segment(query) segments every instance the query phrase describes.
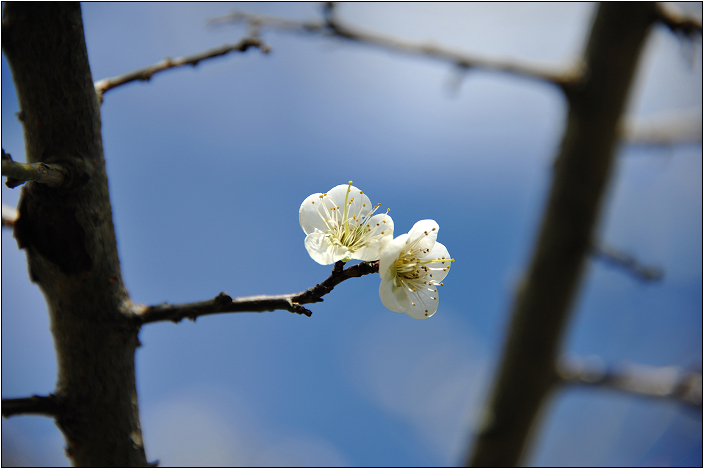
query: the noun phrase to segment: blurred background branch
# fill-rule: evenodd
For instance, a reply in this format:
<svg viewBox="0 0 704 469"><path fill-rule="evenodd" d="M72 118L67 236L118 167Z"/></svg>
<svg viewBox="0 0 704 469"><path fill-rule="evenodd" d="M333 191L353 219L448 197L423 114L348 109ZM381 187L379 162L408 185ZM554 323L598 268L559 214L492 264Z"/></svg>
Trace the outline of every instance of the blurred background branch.
<svg viewBox="0 0 704 469"><path fill-rule="evenodd" d="M298 33L314 34L348 40L394 52L415 56L427 57L447 62L461 69L478 69L509 74L565 86L579 81L582 72L578 66L567 69L558 69L553 65L532 62L515 58L503 59L455 50L443 45L398 38L352 26L339 19L335 13L335 3L325 3L324 19L320 21L298 21L282 18L239 11L209 20L212 25L223 25L245 23L255 30L270 29Z"/></svg>
<svg viewBox="0 0 704 469"><path fill-rule="evenodd" d="M702 113L700 109L689 112L675 112L661 113L644 117L628 117L621 123L620 130L623 139L626 143L642 145L658 145L662 146L669 145L702 143Z"/></svg>
<svg viewBox="0 0 704 469"><path fill-rule="evenodd" d="M625 106L642 47L655 16L653 3L624 4L602 3L598 8L585 52L586 76L582 86L570 89L568 119L559 153L556 159L550 193L525 279L516 294L499 367L472 451L466 462L472 467L521 465L521 461L530 436L538 425L539 412L558 381L554 367L570 312L579 292L586 256L591 248L591 241L613 164L618 122Z"/></svg>
<svg viewBox="0 0 704 469"><path fill-rule="evenodd" d="M702 407L702 372L688 371L676 366L654 367L624 362L614 366L608 367L598 358L562 358L557 365L557 372L564 384L591 386L635 394L646 397L673 400L701 411Z"/></svg>
<svg viewBox="0 0 704 469"><path fill-rule="evenodd" d="M624 269L624 271L630 274L639 280L646 282L661 280L664 275L662 269L655 267L643 265L634 257L602 243L593 246L592 251L592 255L601 260L611 265Z"/></svg>
<svg viewBox="0 0 704 469"><path fill-rule="evenodd" d="M698 35L701 37L702 33L702 23L701 19L688 16L684 14L674 5L670 3L658 2L656 8L659 20L674 32L692 38L692 39Z"/></svg>

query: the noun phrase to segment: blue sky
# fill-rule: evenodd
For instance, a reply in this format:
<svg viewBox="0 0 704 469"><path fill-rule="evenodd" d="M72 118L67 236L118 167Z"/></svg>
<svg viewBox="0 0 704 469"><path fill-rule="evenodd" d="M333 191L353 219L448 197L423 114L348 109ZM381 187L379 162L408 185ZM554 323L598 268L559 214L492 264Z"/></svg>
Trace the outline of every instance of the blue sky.
<svg viewBox="0 0 704 469"><path fill-rule="evenodd" d="M565 111L562 96L546 84L479 71L470 72L456 87L457 74L445 64L326 39L267 32L262 37L273 49L268 56L254 50L154 76L150 82L129 84L106 93L102 109L104 148L123 276L133 301L148 304L205 300L224 290L231 296L299 292L325 279L331 270L312 261L305 250L297 210L305 197L351 180L375 202L391 209L396 235L407 232L417 220L432 218L440 224L439 238L456 261L440 292L439 313L424 322L386 310L378 297L378 275L343 282L308 318L282 312L217 315L191 322L145 325L137 355L138 390L147 457L167 465L272 465L431 466L459 464L486 396L502 342L515 284L528 260L550 178L550 166L560 139ZM602 263L591 261L563 347L568 354L601 357L608 365L623 362L702 369L702 145L680 145L656 148L623 146L600 226L600 239L666 271L664 280L647 286ZM603 391L572 389L559 394L551 404L527 463L535 465L702 465L702 417L681 407ZM496 57L518 57L554 64L571 63L582 51L594 4L342 4L338 13L353 24L407 38L427 40ZM160 61L236 41L247 32L241 27L210 29L204 20L237 9L303 19L317 17L317 4L88 3L82 9L93 80L114 76ZM8 230L2 230L2 395L7 398L51 392L57 370L42 294L27 279L25 259ZM701 43L695 46L693 65L677 38L658 27L648 42L628 112L640 116L668 111L701 113L702 91ZM62 436L48 418L19 417L2 421L3 465L10 449L26 465L65 465ZM20 161L24 148L9 68L2 57L2 147ZM15 205L20 191L2 187L3 204Z"/></svg>

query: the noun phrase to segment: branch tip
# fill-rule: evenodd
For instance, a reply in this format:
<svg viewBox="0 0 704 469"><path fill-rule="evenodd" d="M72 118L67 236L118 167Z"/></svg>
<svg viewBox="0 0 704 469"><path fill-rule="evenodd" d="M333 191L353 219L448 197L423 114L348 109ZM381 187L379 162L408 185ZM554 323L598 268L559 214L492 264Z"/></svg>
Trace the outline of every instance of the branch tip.
<svg viewBox="0 0 704 469"><path fill-rule="evenodd" d="M150 81L153 75L159 72L187 65L197 66L201 61L212 58L222 56L234 51L244 52L251 47L258 48L264 53L268 53L270 48L259 39L252 37L246 37L235 43L222 45L222 46L185 56L176 58L167 57L160 62L116 77L103 79L95 82L94 87L101 103L102 103L104 94L109 90L133 81Z"/></svg>

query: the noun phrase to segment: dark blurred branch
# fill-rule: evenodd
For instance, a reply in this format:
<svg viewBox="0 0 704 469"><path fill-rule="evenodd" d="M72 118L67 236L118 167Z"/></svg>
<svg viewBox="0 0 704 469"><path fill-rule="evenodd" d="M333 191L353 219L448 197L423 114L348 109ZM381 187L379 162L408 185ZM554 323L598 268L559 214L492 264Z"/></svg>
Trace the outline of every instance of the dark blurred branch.
<svg viewBox="0 0 704 469"><path fill-rule="evenodd" d="M189 55L173 59L167 58L153 65L141 68L117 77L103 79L95 82L95 88L101 102L105 92L121 85L134 81L148 81L156 73L186 65L197 66L201 61L216 57L222 56L234 51L243 52L252 47L258 48L264 53L268 53L271 49L259 39L251 37L247 37L234 44L228 44Z"/></svg>
<svg viewBox="0 0 704 469"><path fill-rule="evenodd" d="M638 279L645 282L661 280L664 275L663 270L655 267L642 265L638 260L631 256L606 245L601 244L592 246L592 255L601 260L607 263L621 268Z"/></svg>
<svg viewBox="0 0 704 469"><path fill-rule="evenodd" d="M13 227L18 217L18 212L15 208L8 205L2 204L2 227Z"/></svg>
<svg viewBox="0 0 704 469"><path fill-rule="evenodd" d="M683 15L673 6L666 3L657 3L656 8L659 20L675 33L682 34L689 37L693 37L697 35L702 36L702 23L701 19L694 18Z"/></svg>
<svg viewBox="0 0 704 469"><path fill-rule="evenodd" d="M305 315L310 317L312 313L301 305L312 303L323 302L323 296L329 293L340 283L350 278L378 272L378 261L369 263L365 261L343 270L344 262L338 261L334 266L331 275L323 282L302 292L282 295L262 295L232 298L223 292L213 299L200 302L171 305L165 303L160 305L150 306L139 305L135 307L135 317L138 323L143 324L161 321L169 321L178 322L185 318L193 320L200 316L214 314L244 312L261 312L279 310L285 310L293 313Z"/></svg>
<svg viewBox="0 0 704 469"><path fill-rule="evenodd" d="M60 405L57 398L52 393L47 396L40 396L34 395L28 398L22 398L2 399L2 416L6 418L17 415L26 414L42 415L52 417L57 417L60 412Z"/></svg>
<svg viewBox="0 0 704 469"><path fill-rule="evenodd" d="M682 404L702 410L702 372L685 371L675 366L659 367L654 367L625 363L612 367L607 367L596 360L562 359L557 366L557 372L564 384L593 386L655 398L674 400Z"/></svg>
<svg viewBox="0 0 704 469"><path fill-rule="evenodd" d="M566 88L568 107L567 123L558 155L554 165L551 189L527 272L516 293L498 372L488 402L484 407L476 442L466 462L470 466L489 467L510 467L522 465L521 459L533 429L537 428L540 411L551 392L560 381L555 370L555 364L570 312L577 296L603 198L613 167L618 124L624 110L642 48L651 25L657 20L654 3L604 3L600 4L593 24L584 58L586 71L583 82L576 86Z"/></svg>
<svg viewBox="0 0 704 469"><path fill-rule="evenodd" d="M60 164L47 164L42 162L32 163L23 163L13 161L10 154L6 153L3 148L2 153L2 175L7 177L6 186L10 188L16 187L29 181L35 181L39 183L45 184L50 187L56 187L60 186L65 182L66 176L65 171Z"/></svg>
<svg viewBox="0 0 704 469"><path fill-rule="evenodd" d="M516 59L503 60L466 52L456 51L445 46L402 39L363 29L349 25L337 18L334 12L334 4L326 3L322 21L299 21L244 12L236 12L209 20L214 24L229 24L246 23L253 29L266 28L289 32L313 34L344 39L380 48L386 50L416 56L424 56L450 63L461 69L465 70L473 68L505 73L552 83L563 86L576 82L581 78L581 72L577 67L570 70L549 70L549 66Z"/></svg>

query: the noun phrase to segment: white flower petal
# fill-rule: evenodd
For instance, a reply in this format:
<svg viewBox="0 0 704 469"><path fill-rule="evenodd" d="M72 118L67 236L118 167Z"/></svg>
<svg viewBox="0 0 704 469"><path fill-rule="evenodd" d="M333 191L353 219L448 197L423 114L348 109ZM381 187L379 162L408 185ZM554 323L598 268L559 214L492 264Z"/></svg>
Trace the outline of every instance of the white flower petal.
<svg viewBox="0 0 704 469"><path fill-rule="evenodd" d="M356 187L351 185L339 185L332 189L328 193L340 208L343 214L345 207L345 200L347 200L347 215L350 219L354 218L360 220L368 216L374 210L370 200L366 194Z"/></svg>
<svg viewBox="0 0 704 469"><path fill-rule="evenodd" d="M394 264L398 260L399 256L406 246L406 242L408 238L408 234L403 234L389 242L384 248L379 259L380 260L379 269L379 273L384 280L392 280L396 275Z"/></svg>
<svg viewBox="0 0 704 469"><path fill-rule="evenodd" d="M406 312L410 305L410 301L408 297L407 293L403 287L395 287L393 281L382 280L379 290L380 297L385 307L392 311L400 313Z"/></svg>
<svg viewBox="0 0 704 469"><path fill-rule="evenodd" d="M436 241L439 228L438 224L433 220L421 220L414 224L414 225L408 233L410 238L409 242L412 243L423 251L432 249Z"/></svg>
<svg viewBox="0 0 704 469"><path fill-rule="evenodd" d="M320 193L316 193L307 197L303 202L299 210L299 222L303 230L306 234L310 234L317 230L325 232L329 229L325 221L329 212L330 208L334 207L334 202Z"/></svg>
<svg viewBox="0 0 704 469"><path fill-rule="evenodd" d="M385 214L381 214L371 217L366 225L368 225L370 230L367 236L372 238L367 245L357 250L354 254L355 259L367 261L374 261L380 259L381 254L387 244L393 240L393 234L394 226L393 221L389 215Z"/></svg>
<svg viewBox="0 0 704 469"><path fill-rule="evenodd" d="M437 287L429 287L436 291L428 290L426 285L415 285L417 291L409 293L411 303L408 309L404 311L406 314L416 319L426 319L434 315L438 308L439 304L439 298L437 290Z"/></svg>
<svg viewBox="0 0 704 469"><path fill-rule="evenodd" d="M329 236L319 231L315 231L307 236L305 239L305 246L311 258L320 264L325 265L332 264L343 259L349 255L349 252L346 247L333 245L330 241Z"/></svg>
<svg viewBox="0 0 704 469"><path fill-rule="evenodd" d="M432 269L429 274L432 279L437 282L441 282L446 277L449 272L452 262L449 261L451 258L445 246L438 242L436 242L432 250L427 255L424 259L439 259L439 261L426 264L428 268ZM447 261L443 261L440 259L447 259Z"/></svg>

